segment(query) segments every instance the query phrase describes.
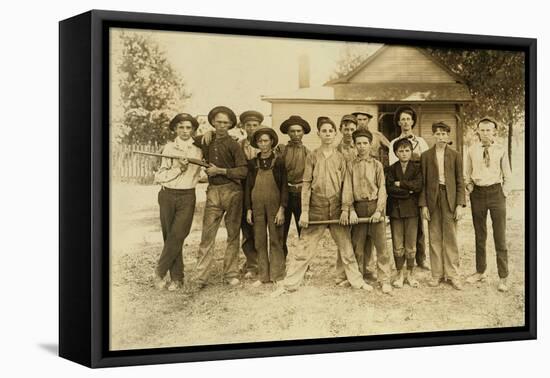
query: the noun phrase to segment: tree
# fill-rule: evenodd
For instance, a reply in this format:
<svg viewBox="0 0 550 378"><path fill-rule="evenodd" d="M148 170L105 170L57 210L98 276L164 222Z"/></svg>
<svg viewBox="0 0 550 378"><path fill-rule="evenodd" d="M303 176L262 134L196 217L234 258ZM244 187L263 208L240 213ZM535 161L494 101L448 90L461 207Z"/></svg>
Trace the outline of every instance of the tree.
<svg viewBox="0 0 550 378"><path fill-rule="evenodd" d="M170 136L168 124L172 116L183 109L185 100L191 96L185 90L184 82L168 61L164 52L150 36L139 33L123 32L120 36L122 48L122 55L118 66L120 95L123 112L121 123L124 130L120 140L125 143L155 143L164 144Z"/></svg>
<svg viewBox="0 0 550 378"><path fill-rule="evenodd" d="M507 127L498 131L502 134L508 136L508 153L511 165L512 155L512 140L514 132L514 126L523 122L525 114L525 53L510 51L475 49L470 50L460 49L425 48L429 55L437 59L462 78L469 89L473 102L464 106L464 124L473 127L476 120L483 116L491 116ZM346 75L359 65L369 56L369 52L364 48L360 50L357 44L346 44L337 63L335 70L335 77L341 77Z"/></svg>
<svg viewBox="0 0 550 378"><path fill-rule="evenodd" d="M359 66L373 51L377 49L379 45L366 43L354 43L346 42L344 46L340 52L340 56L336 63L336 67L332 76L331 79L341 78L341 77L345 76Z"/></svg>
<svg viewBox="0 0 550 378"><path fill-rule="evenodd" d="M505 126L500 132L508 136L508 153L511 166L512 162L512 140L514 132L514 126L524 120L525 112L525 53L510 51L475 49L471 50L455 49L427 48L430 54L438 59L450 69L464 79L465 84L469 87L473 102L464 106L465 125L475 126L475 121L481 117L487 115L491 116Z"/></svg>

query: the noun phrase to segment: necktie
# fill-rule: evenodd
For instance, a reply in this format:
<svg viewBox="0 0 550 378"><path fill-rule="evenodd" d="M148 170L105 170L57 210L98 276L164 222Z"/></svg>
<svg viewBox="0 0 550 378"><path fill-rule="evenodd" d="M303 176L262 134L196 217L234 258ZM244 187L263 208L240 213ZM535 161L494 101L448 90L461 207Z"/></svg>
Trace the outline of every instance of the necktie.
<svg viewBox="0 0 550 378"><path fill-rule="evenodd" d="M483 144L483 157L486 167L489 167L490 165L490 158L489 149L490 145L488 144Z"/></svg>

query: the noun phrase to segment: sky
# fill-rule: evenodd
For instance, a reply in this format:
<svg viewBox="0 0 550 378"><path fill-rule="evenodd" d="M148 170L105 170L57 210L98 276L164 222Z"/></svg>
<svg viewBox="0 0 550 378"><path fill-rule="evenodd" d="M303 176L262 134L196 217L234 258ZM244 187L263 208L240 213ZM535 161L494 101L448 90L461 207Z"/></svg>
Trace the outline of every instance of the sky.
<svg viewBox="0 0 550 378"><path fill-rule="evenodd" d="M134 30L135 32L147 34L164 50L169 61L186 83L186 90L192 94L186 105L185 111L195 115L205 115L213 107L219 105L229 106L237 113L252 109L260 111L268 116L271 112L271 104L261 100L261 95L274 95L298 89L298 64L300 55L306 54L309 58L310 76L310 87L321 86L328 81L345 46L353 44L345 42L308 40L297 39L180 32ZM111 60L113 63L120 52L117 36L121 29L113 29L111 36L112 50ZM355 44L359 48L368 51L375 51L381 45L375 44ZM118 91L116 77L113 75L112 92L116 97Z"/></svg>

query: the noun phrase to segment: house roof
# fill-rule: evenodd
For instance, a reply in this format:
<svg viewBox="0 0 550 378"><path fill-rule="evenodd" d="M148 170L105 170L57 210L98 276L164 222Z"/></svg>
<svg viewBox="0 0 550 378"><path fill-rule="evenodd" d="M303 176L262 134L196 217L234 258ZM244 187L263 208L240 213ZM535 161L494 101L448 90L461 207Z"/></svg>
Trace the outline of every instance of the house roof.
<svg viewBox="0 0 550 378"><path fill-rule="evenodd" d="M437 59L431 56L421 49L401 46L384 45L348 74L340 78L326 82L322 87L303 88L291 92L268 96L262 96L263 100L270 102L328 102L351 101L377 103L443 102L462 103L472 101L469 90L460 77L451 71ZM385 60L372 65L381 56L400 54L399 50L388 51L392 48L407 49L427 65L423 67L429 67L431 72L438 72L438 80L426 81L418 80L424 78L422 69L414 66L416 76L412 76L413 83L410 76L405 80L401 80L399 75L392 76L392 80L379 81L377 75L382 67L383 71L393 73L393 66L387 66ZM374 71L369 74L366 80L364 74L371 64Z"/></svg>
<svg viewBox="0 0 550 378"><path fill-rule="evenodd" d="M472 99L468 89L464 84L454 83L437 84L431 83L409 83L403 84L381 83L375 83L373 84L357 84L337 85L333 87L328 87L306 88L295 91L274 96L262 96L262 99L271 103L278 102L320 102L351 101L378 103L384 103L401 102L405 103L416 102L445 102L462 103L471 101Z"/></svg>
<svg viewBox="0 0 550 378"><path fill-rule="evenodd" d="M383 45L360 64L346 75L329 81L324 84L325 86L329 86L337 84L342 84L350 82L355 76L364 70L376 60L387 50L395 46L387 45ZM449 76L459 83L464 83L464 80L458 75L452 71L444 64L438 59L428 54L424 49L413 47L416 51L421 53L426 58L437 65L441 69L446 72Z"/></svg>

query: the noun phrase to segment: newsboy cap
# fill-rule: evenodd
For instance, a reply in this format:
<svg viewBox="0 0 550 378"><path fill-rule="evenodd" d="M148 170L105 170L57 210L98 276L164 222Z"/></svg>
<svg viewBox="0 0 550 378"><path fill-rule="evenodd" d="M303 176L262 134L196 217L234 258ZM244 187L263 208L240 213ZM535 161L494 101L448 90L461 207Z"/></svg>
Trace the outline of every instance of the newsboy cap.
<svg viewBox="0 0 550 378"><path fill-rule="evenodd" d="M484 116L478 121L476 126L479 127L479 124L485 122L493 123L495 127L495 129L498 129L499 127L499 123L492 117L488 116Z"/></svg>
<svg viewBox="0 0 550 378"><path fill-rule="evenodd" d="M291 115L287 120L283 121L280 127L280 131L284 134L287 134L290 127L290 126L297 125L301 126L304 132L304 134L308 134L311 130L311 128L308 122L299 116L295 115Z"/></svg>
<svg viewBox="0 0 550 378"><path fill-rule="evenodd" d="M188 121L191 122L193 130L196 131L199 126L199 124L197 120L190 114L186 113L179 113L171 120L169 124L169 129L175 132L177 124L184 121Z"/></svg>
<svg viewBox="0 0 550 378"><path fill-rule="evenodd" d="M216 106L209 112L208 116L208 120L211 125L214 126L213 122L215 117L218 113L223 113L227 115L232 123L230 127L230 129L235 127L237 122L237 118L234 112L229 108L225 106Z"/></svg>
<svg viewBox="0 0 550 378"><path fill-rule="evenodd" d="M353 122L356 126L358 122L356 117L355 116L350 114L347 114L343 116L340 123L341 127L344 123L345 122Z"/></svg>
<svg viewBox="0 0 550 378"><path fill-rule="evenodd" d="M320 128L322 125L327 123L332 125L335 130L336 130L336 126L335 124L329 117L325 116L321 116L317 118L317 129L320 130Z"/></svg>
<svg viewBox="0 0 550 378"><path fill-rule="evenodd" d="M258 148L257 140L258 140L261 135L269 135L273 143L272 144L272 148L276 147L278 143L278 136L274 129L273 129L269 127L261 127L254 132L250 143L254 148Z"/></svg>
<svg viewBox="0 0 550 378"><path fill-rule="evenodd" d="M247 122L248 121L256 121L260 123L262 123L264 119L264 117L260 112L252 110L250 110L242 113L239 117L241 123L243 124Z"/></svg>
<svg viewBox="0 0 550 378"><path fill-rule="evenodd" d="M442 121L437 121L439 122L434 122L432 125L432 133L435 133L437 129L442 129L449 133L451 132L451 128L449 125Z"/></svg>
<svg viewBox="0 0 550 378"><path fill-rule="evenodd" d="M399 127L399 123L400 117L403 112L408 113L412 116L413 123L412 127L414 128L416 124L417 118L417 114L415 110L412 107L408 106L402 106L397 109L394 114L394 125Z"/></svg>
<svg viewBox="0 0 550 378"><path fill-rule="evenodd" d="M369 130L362 128L353 132L352 135L353 141L355 142L357 138L362 137L366 137L370 140L368 141L372 143L373 137L372 133Z"/></svg>
<svg viewBox="0 0 550 378"><path fill-rule="evenodd" d="M373 118L374 116L371 114L365 111L356 111L358 112L353 112L352 115L356 117L359 115L366 115L369 119L369 120Z"/></svg>
<svg viewBox="0 0 550 378"><path fill-rule="evenodd" d="M397 154L397 150L402 146L408 146L411 150L412 152L413 148L413 145L411 141L408 137L404 137L399 139L393 144L393 150L395 154Z"/></svg>

